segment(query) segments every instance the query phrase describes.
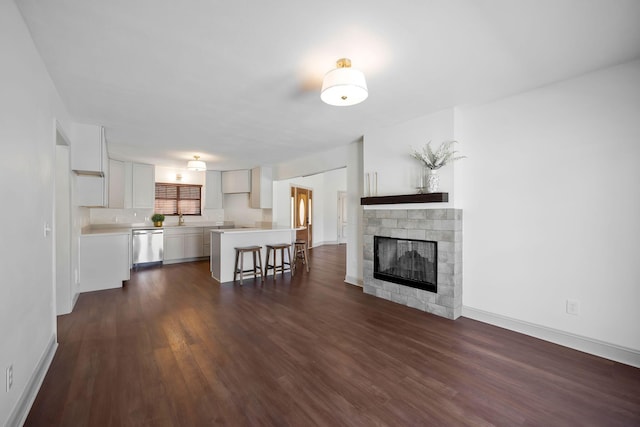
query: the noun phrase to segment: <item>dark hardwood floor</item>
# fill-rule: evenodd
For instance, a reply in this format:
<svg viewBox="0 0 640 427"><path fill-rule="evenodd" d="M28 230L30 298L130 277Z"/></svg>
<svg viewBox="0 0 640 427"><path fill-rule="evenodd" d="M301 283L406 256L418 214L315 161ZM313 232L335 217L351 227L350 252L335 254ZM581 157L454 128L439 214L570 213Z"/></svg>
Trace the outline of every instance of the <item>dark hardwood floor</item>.
<svg viewBox="0 0 640 427"><path fill-rule="evenodd" d="M348 426L474 426L493 425L516 426L640 426L640 370L464 318L450 321L364 294L360 288L345 284L345 246L325 246L311 250L311 271L262 284L245 279L244 285L220 285L209 277L208 261L151 268L134 273L125 288L82 294L73 313L58 318L58 351L25 425L29 426L206 426L211 425Z"/></svg>

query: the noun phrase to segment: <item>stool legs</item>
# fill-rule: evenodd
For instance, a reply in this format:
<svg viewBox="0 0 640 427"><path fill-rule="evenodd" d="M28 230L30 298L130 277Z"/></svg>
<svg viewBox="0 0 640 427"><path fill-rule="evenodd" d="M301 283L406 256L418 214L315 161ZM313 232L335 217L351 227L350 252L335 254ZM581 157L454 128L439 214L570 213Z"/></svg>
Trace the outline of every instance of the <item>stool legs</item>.
<svg viewBox="0 0 640 427"><path fill-rule="evenodd" d="M272 268L275 281L277 279L278 269L280 270L280 274L284 276L285 270L285 265L288 265L292 276L294 275L294 265L292 261L291 248L291 244L275 244L271 245L267 245L267 251L265 269L267 273ZM280 266L277 262L277 253L280 249ZM270 263L272 251L273 253L273 259L272 264Z"/></svg>
<svg viewBox="0 0 640 427"><path fill-rule="evenodd" d="M235 254L234 273L234 283L237 279L238 269L238 264L240 252L239 250L236 250Z"/></svg>
<svg viewBox="0 0 640 427"><path fill-rule="evenodd" d="M305 242L301 251L303 262L306 268L307 273L308 272L310 271L308 253L308 246Z"/></svg>
<svg viewBox="0 0 640 427"><path fill-rule="evenodd" d="M295 243L294 256L295 260L294 261L296 269L297 269L297 262L299 258L302 259L303 265L305 265L307 273L310 271L309 263L308 250L308 246L306 241L296 241Z"/></svg>
<svg viewBox="0 0 640 427"><path fill-rule="evenodd" d="M255 278L257 274L257 270L259 270L260 274L261 281L264 282L264 272L262 264L262 258L260 252L254 251L253 254L253 270L254 276Z"/></svg>
<svg viewBox="0 0 640 427"><path fill-rule="evenodd" d="M249 247L239 247L235 248L236 252L235 256L234 277L234 283L237 279L238 273L240 276L240 283L242 286L245 273L253 273L253 278L257 278L258 270L260 273L261 281L264 281L264 270L262 265L261 248L260 246L251 246ZM245 271L244 266L244 254L250 252L253 254L253 268Z"/></svg>

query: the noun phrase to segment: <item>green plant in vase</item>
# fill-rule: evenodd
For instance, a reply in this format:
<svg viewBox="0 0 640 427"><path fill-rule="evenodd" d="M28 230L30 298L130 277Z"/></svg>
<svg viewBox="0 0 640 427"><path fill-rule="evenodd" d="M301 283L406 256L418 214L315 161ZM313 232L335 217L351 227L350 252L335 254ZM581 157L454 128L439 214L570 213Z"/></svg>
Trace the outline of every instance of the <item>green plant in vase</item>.
<svg viewBox="0 0 640 427"><path fill-rule="evenodd" d="M154 213L154 214L151 218L152 221L156 227L161 227L165 219L165 215L157 213Z"/></svg>

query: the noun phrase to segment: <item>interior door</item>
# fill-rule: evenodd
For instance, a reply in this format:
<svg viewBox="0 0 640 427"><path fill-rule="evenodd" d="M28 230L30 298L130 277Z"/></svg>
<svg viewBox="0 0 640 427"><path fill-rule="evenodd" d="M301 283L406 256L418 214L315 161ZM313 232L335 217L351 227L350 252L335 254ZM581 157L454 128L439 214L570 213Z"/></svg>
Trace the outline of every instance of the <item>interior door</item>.
<svg viewBox="0 0 640 427"><path fill-rule="evenodd" d="M296 231L296 238L306 240L310 249L312 246L312 216L312 190L310 189L299 187L291 187L292 221L294 228L301 228Z"/></svg>
<svg viewBox="0 0 640 427"><path fill-rule="evenodd" d="M337 237L338 243L347 243L347 193L341 190L338 194L338 230Z"/></svg>

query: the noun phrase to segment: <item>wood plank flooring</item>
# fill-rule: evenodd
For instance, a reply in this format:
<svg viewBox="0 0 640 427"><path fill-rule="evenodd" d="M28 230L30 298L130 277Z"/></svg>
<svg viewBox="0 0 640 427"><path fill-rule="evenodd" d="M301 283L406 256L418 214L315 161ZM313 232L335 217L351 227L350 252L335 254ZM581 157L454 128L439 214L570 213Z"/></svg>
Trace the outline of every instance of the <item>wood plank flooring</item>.
<svg viewBox="0 0 640 427"><path fill-rule="evenodd" d="M310 251L311 272L300 269L294 278L268 279L264 285L246 279L243 285L219 284L209 277L208 261L142 269L121 289L82 294L73 313L58 318L59 348L25 425L29 426L317 426L523 426L640 426L640 370L464 318L450 321L364 294L360 288L345 284L345 246L324 246Z"/></svg>

